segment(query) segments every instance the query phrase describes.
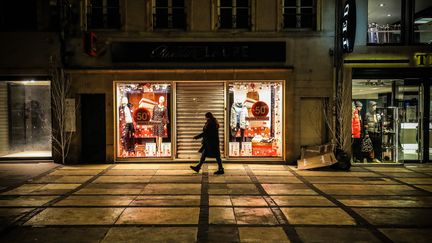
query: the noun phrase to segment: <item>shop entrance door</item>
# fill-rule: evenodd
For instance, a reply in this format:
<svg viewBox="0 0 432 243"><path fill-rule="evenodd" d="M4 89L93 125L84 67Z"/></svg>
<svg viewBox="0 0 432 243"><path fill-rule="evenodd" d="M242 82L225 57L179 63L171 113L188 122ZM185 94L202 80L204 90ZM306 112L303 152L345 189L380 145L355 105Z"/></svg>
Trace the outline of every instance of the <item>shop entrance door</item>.
<svg viewBox="0 0 432 243"><path fill-rule="evenodd" d="M418 80L402 80L400 81L396 81L395 90L395 103L398 108L399 124L399 143L398 147L399 151L399 161L408 162L419 162L423 160L423 117L424 111L423 104L424 106L423 97L423 88L421 84Z"/></svg>
<svg viewBox="0 0 432 243"><path fill-rule="evenodd" d="M81 105L81 128L82 144L81 157L82 161L88 163L104 163L106 159L106 152L105 107L105 94L82 94L80 98Z"/></svg>
<svg viewBox="0 0 432 243"><path fill-rule="evenodd" d="M224 137L225 103L225 91L223 82L213 82L203 81L201 82L178 82L176 89L176 131L177 135L176 146L176 158L181 159L191 159L198 160L200 155L198 151L201 145L200 140L194 140L193 137L201 132L206 120L204 116L206 112L211 112L218 121L220 126L219 130L219 134L221 155L223 156L224 152L223 140L225 141Z"/></svg>

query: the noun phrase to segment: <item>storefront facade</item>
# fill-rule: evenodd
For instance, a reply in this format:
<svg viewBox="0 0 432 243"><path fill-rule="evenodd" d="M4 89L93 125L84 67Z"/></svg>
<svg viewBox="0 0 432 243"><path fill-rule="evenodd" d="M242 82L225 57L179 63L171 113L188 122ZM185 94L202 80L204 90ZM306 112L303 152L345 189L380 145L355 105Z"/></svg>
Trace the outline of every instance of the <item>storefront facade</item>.
<svg viewBox="0 0 432 243"><path fill-rule="evenodd" d="M430 44L432 30L428 17L432 11L432 6L430 2L421 0L411 1L402 0L389 3L378 3L370 1L357 1L357 14L356 35L354 51L343 56L343 85L350 91L352 99L346 107L352 107L351 112L346 112L351 119L352 155L354 163L383 163L430 162L432 157L431 142L431 87L432 69L430 56L431 50Z"/></svg>
<svg viewBox="0 0 432 243"><path fill-rule="evenodd" d="M286 144L294 144L293 132L294 116L286 117L287 112L292 115L294 106L293 83L288 81L292 76L292 68L283 69L222 69L140 70L82 71L71 71L74 87L81 89L80 96L92 96L81 92L93 85L92 92L104 93L104 107L92 107L96 109L104 109L106 144L113 143L103 149L106 154L98 156L109 158L117 162L194 161L198 159L201 142L192 138L201 132L205 121L204 114L211 111L220 123L219 136L222 156L225 161L256 161L281 162L286 161L287 156L293 156L294 150ZM85 121L93 118L86 118L78 113L77 130L94 132L104 126L99 121L88 128ZM92 136L82 132L76 136L82 141L91 139ZM82 145L78 154L86 154L86 148ZM108 82L112 85L110 90L100 84ZM117 80L106 81L115 76ZM82 104L82 109L86 110L86 104Z"/></svg>
<svg viewBox="0 0 432 243"><path fill-rule="evenodd" d="M52 60L71 82L71 92L67 98L71 103L67 110L72 136L66 163L161 162L191 161L198 159L200 142L191 139L202 129L205 122L204 114L210 110L220 122L220 146L224 161L296 163L302 146L323 144L329 141L322 110L323 103L332 99L334 86L335 11L336 1L278 1L251 0L247 1L149 1L133 0L95 1L89 0L52 3L38 2L35 10L37 14L24 20L32 26L16 26L11 22L0 26L17 32L9 32L1 41L0 50L8 56L0 61L0 78L6 82L37 81L48 82L52 91L51 73ZM9 143L13 133L1 133L9 125L4 125L0 133L0 140ZM55 115L44 112L46 122L51 124L52 135ZM1 112L8 112L14 109L10 102ZM20 121L23 130L32 123ZM51 145L51 158L58 159ZM24 104L36 99L26 96ZM56 16L54 9L63 12ZM7 11L21 11L18 7ZM39 157L27 156L31 160ZM48 144L54 142L46 138ZM49 109L45 104L43 110Z"/></svg>

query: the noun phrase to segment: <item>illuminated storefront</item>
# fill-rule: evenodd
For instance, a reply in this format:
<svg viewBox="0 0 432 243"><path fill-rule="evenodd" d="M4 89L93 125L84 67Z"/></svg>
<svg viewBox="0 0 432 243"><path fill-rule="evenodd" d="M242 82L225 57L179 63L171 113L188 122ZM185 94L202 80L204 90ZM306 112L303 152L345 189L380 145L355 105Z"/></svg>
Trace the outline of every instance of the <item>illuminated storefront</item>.
<svg viewBox="0 0 432 243"><path fill-rule="evenodd" d="M51 125L51 82L43 80L27 80L23 81L4 81L0 82L0 111L1 115L0 124L0 159L49 159L52 154L51 136L52 132Z"/></svg>
<svg viewBox="0 0 432 243"><path fill-rule="evenodd" d="M147 81L114 81L115 99L115 156L117 161L144 160L185 160L197 158L200 141L193 140L193 136L200 132L205 122L204 115L206 111L211 111L219 121L221 125L220 132L222 157L226 160L238 160L256 158L260 159L267 158L280 160L284 159L284 81L265 80L261 81L254 80L224 81Z"/></svg>

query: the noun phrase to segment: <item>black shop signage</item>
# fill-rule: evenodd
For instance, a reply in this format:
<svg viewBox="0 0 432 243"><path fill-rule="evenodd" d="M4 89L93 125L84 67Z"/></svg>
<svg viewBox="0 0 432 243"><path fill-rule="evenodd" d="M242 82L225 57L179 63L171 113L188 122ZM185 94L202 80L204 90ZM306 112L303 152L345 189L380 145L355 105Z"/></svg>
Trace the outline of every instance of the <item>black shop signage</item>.
<svg viewBox="0 0 432 243"><path fill-rule="evenodd" d="M286 45L285 42L115 42L111 44L112 61L115 63L155 63L178 62L216 62L220 63L235 62L285 62Z"/></svg>
<svg viewBox="0 0 432 243"><path fill-rule="evenodd" d="M343 52L345 53L349 53L353 51L354 47L355 38L356 30L356 5L355 0L346 0L344 5L342 19L341 27L342 27L341 33L342 37L342 44Z"/></svg>

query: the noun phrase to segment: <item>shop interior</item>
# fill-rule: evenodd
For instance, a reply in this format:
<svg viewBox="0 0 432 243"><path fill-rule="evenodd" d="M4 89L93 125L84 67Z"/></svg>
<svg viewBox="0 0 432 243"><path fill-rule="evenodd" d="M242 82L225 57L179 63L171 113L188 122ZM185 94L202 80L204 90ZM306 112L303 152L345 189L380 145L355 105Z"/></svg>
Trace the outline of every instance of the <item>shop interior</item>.
<svg viewBox="0 0 432 243"><path fill-rule="evenodd" d="M352 153L353 162L358 163L397 163L407 161L418 161L422 159L422 130L423 126L421 116L423 109L423 99L421 86L409 84L404 80L384 80L386 79L374 80L354 79L352 82Z"/></svg>
<svg viewBox="0 0 432 243"><path fill-rule="evenodd" d="M29 80L27 81L6 81L0 83L0 158L8 159L13 158L47 158L51 157L51 93L49 81L41 81Z"/></svg>

